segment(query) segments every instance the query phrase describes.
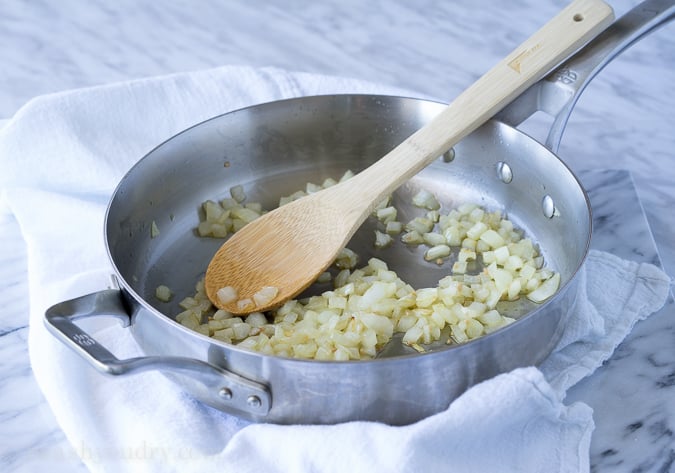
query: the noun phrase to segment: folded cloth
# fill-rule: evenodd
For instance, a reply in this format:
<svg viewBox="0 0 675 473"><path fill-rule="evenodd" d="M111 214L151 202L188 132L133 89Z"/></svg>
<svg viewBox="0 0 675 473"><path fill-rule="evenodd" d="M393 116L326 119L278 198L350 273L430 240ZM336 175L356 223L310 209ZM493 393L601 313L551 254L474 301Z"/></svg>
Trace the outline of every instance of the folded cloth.
<svg viewBox="0 0 675 473"><path fill-rule="evenodd" d="M47 332L43 323L44 311L52 304L106 287L111 269L105 251L102 231L105 208L116 183L141 156L175 133L206 118L251 104L296 96L346 92L408 95L404 91L354 80L288 72L271 68L224 67L212 70L162 77L44 96L27 103L0 132L0 190L19 223L28 251L30 310L29 352L35 376L59 423L78 455L92 471L201 471L279 472L326 471L544 471L576 472L589 470L589 447L593 424L591 409L583 403L563 404L565 391L607 359L636 322L659 309L666 299L670 280L655 266L622 260L610 254L592 251L582 273L580 312L574 314L558 347L539 368L520 368L474 386L442 412L410 426L394 427L367 421L328 426L280 426L249 423L200 404L159 373L150 371L136 376L104 377ZM113 323L87 327L88 331L120 358L143 355L128 330Z"/></svg>

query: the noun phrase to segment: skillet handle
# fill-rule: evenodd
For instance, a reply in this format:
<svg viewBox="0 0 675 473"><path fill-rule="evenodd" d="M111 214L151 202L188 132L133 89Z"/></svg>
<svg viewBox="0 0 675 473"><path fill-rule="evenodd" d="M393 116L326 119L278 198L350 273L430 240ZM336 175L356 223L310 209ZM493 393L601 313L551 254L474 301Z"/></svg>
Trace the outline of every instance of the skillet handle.
<svg viewBox="0 0 675 473"><path fill-rule="evenodd" d="M569 59L544 78L529 88L506 108L496 115L497 119L513 126L517 126L539 110L555 117L544 145L555 153L558 149L569 117L577 101L588 84L606 65L627 48L642 38L675 18L675 0L645 0L624 15Z"/></svg>
<svg viewBox="0 0 675 473"><path fill-rule="evenodd" d="M265 385L245 378L206 362L186 357L156 356L139 357L123 360L119 359L73 322L77 320L103 316L112 316L118 318L126 328L132 323L125 307L121 291L116 289L108 289L57 304L49 308L45 314L45 322L49 331L100 371L110 375L120 375L137 373L148 370L159 370L175 375L186 376L197 382L199 387L196 394L202 401L226 411L238 411L260 416L266 415L271 407L271 394Z"/></svg>

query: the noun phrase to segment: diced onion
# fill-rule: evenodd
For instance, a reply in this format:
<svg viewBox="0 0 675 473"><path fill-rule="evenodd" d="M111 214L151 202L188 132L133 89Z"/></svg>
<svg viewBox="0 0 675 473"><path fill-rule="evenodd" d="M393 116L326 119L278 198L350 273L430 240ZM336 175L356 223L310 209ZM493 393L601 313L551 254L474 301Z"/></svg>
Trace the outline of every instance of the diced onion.
<svg viewBox="0 0 675 473"><path fill-rule="evenodd" d="M486 232L481 233L480 238L483 241L493 248L504 247L505 241L500 234L495 231L490 229L485 231Z"/></svg>
<svg viewBox="0 0 675 473"><path fill-rule="evenodd" d="M425 253L424 258L428 261L430 261L449 256L451 251L450 247L444 244L439 244L428 249Z"/></svg>
<svg viewBox="0 0 675 473"><path fill-rule="evenodd" d="M448 260L453 262L451 274L441 279L436 287L414 289L389 268L384 260L373 258L364 266L358 267L358 254L346 247L336 258L334 266L339 269L333 278L328 270L316 281L324 284L332 281L332 289L302 300L291 300L269 313L254 312L243 318L222 310L215 311L205 294L203 280L197 284L195 295L181 300L179 305L183 310L175 319L187 327L227 343L277 356L326 360L372 359L396 332L403 333L402 342L413 350L424 352L426 345L440 339L442 333L449 333L448 343L463 343L499 329L515 320L499 313L499 301L511 301L523 296L538 304L554 295L560 285L560 275L545 267L543 258L531 241L498 212L490 212L473 203L466 203L445 213L432 193L422 189L413 198L413 205L427 211L424 215L413 218L405 224L397 220L399 214L390 197L383 199L372 212L377 224L375 247L384 248L394 243L393 235L401 234L400 241L411 246L426 245L425 260L441 264ZM246 196L241 185L230 188L231 198L204 202L203 217L196 230L200 236L226 237L264 213L262 205L254 202L243 204ZM264 287L250 298L238 299L235 288L221 288L217 295L221 302L236 303L239 310L245 311L264 306L278 295L278 288ZM336 184L337 180L328 178L320 185L309 183L303 189L278 200L281 205ZM340 183L354 175L349 170L339 179ZM156 295L161 301L164 293L158 287Z"/></svg>
<svg viewBox="0 0 675 473"><path fill-rule="evenodd" d="M331 273L327 271L326 271L322 273L321 273L317 279L317 283L324 284L322 283L327 283L331 281L332 277Z"/></svg>
<svg viewBox="0 0 675 473"><path fill-rule="evenodd" d="M560 273L555 273L552 277L543 282L541 285L531 292L527 294L527 298L534 302L540 303L551 297L557 290L559 286L560 282Z"/></svg>
<svg viewBox="0 0 675 473"><path fill-rule="evenodd" d="M355 267L358 262L358 254L352 250L348 248L343 248L338 255L335 261L335 266L341 269L351 269Z"/></svg>
<svg viewBox="0 0 675 473"><path fill-rule="evenodd" d="M447 240L442 234L434 232L429 232L422 235L424 243L430 246L447 245Z"/></svg>
<svg viewBox="0 0 675 473"><path fill-rule="evenodd" d="M440 204L437 200L433 194L426 190L422 189L413 197L412 202L415 206L430 210L436 210L440 208Z"/></svg>
<svg viewBox="0 0 675 473"><path fill-rule="evenodd" d="M415 231L421 234L429 232L433 229L434 225L433 221L427 218L423 217L418 217L408 222L405 226L405 230L409 232Z"/></svg>
<svg viewBox="0 0 675 473"><path fill-rule="evenodd" d="M237 300L238 298L238 293L236 289L231 286L226 286L228 287L223 287L217 290L216 295L221 304L226 305Z"/></svg>
<svg viewBox="0 0 675 473"><path fill-rule="evenodd" d="M153 239L160 235L160 231L155 221L153 220L151 223L150 235Z"/></svg>
<svg viewBox="0 0 675 473"><path fill-rule="evenodd" d="M416 230L406 232L401 238L401 241L408 245L418 245L424 242L423 236Z"/></svg>
<svg viewBox="0 0 675 473"><path fill-rule="evenodd" d="M467 269L467 265L468 266L466 261L456 261L453 265L452 269L453 273L462 274L466 273Z"/></svg>
<svg viewBox="0 0 675 473"><path fill-rule="evenodd" d="M246 196L242 185L237 185L230 188L230 193L232 197L236 202L241 203L246 199Z"/></svg>
<svg viewBox="0 0 675 473"><path fill-rule="evenodd" d="M390 235L397 235L401 233L403 228L403 226L401 222L395 221L391 221L386 224L385 232Z"/></svg>
<svg viewBox="0 0 675 473"><path fill-rule="evenodd" d="M376 216L378 220L385 224L396 220L397 216L397 208L389 206L376 211Z"/></svg>
<svg viewBox="0 0 675 473"><path fill-rule="evenodd" d="M390 234L382 232L378 230L375 230L375 242L374 244L376 248L384 248L389 247L393 243L393 239Z"/></svg>
<svg viewBox="0 0 675 473"><path fill-rule="evenodd" d="M169 302L171 299L173 295L172 291L166 286L164 285L160 285L156 288L155 295L157 299L163 302Z"/></svg>
<svg viewBox="0 0 675 473"><path fill-rule="evenodd" d="M243 311L247 310L250 306L253 306L253 302L250 298L246 298L244 299L239 299L236 304L237 308L239 311Z"/></svg>
<svg viewBox="0 0 675 473"><path fill-rule="evenodd" d="M265 286L253 295L253 300L256 307L264 306L270 303L277 295L279 291L277 287Z"/></svg>

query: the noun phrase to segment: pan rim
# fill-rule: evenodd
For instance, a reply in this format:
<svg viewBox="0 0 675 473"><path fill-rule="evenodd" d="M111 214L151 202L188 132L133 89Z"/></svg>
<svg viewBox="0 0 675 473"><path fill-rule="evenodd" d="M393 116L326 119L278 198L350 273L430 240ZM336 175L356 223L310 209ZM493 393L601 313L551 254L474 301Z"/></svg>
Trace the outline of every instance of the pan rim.
<svg viewBox="0 0 675 473"><path fill-rule="evenodd" d="M172 324L183 332L185 336L196 337L201 341L214 345L223 350L236 352L242 355L302 364L351 366L356 365L370 365L380 362L390 363L409 360L413 358L439 356L455 350L460 350L486 342L497 336L505 336L546 308L567 291L577 278L586 261L590 248L592 232L592 210L587 192L576 175L558 154L549 149L536 139L519 129L495 118L490 119L482 127L495 125L505 127L522 136L536 146L543 148L561 164L580 189L588 211L588 234L584 243L581 258L569 277L560 287L554 296L545 301L534 309L524 314L512 323L475 339L458 344L450 344L424 352L414 352L378 358L344 361L305 359L266 354L227 343L202 334L182 325L171 317L157 309L136 291L123 275L112 253L109 231L111 210L126 180L143 161L174 140L222 117L264 107L281 106L292 102L318 100L353 100L358 99L407 101L438 106L440 111L446 104L440 101L400 95L349 93L338 93L292 97L249 105L217 115L187 127L158 144L133 164L120 180L112 193L107 206L104 219L104 240L107 254L115 275L128 295L154 317L159 317L162 322Z"/></svg>

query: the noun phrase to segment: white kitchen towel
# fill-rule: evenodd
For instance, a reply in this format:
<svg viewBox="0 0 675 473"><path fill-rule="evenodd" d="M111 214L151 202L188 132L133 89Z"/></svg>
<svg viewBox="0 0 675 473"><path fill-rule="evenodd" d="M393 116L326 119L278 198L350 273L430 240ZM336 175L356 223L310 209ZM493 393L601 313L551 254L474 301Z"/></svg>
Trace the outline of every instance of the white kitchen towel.
<svg viewBox="0 0 675 473"><path fill-rule="evenodd" d="M406 93L395 89L347 79L288 72L270 68L224 67L217 69L137 81L40 97L26 104L0 132L0 190L19 223L28 249L30 305L30 354L34 373L59 423L78 455L92 471L110 472L225 471L255 472L410 471L543 471L576 472L589 470L589 444L593 425L591 408L581 403L563 404L565 390L605 361L636 322L657 310L665 302L670 280L655 266L625 261L608 254L592 251L584 270L581 290L584 303L569 325L559 346L540 368L522 368L484 382L470 389L445 411L408 427L393 427L375 423L356 422L332 426L290 426L254 425L199 404L156 371L119 378L102 376L48 333L43 324L44 310L55 303L106 287L110 270L103 242L104 209L117 181L142 155L180 130L211 116L252 104L295 96L334 93ZM121 359L142 354L128 331L115 323L86 328Z"/></svg>

